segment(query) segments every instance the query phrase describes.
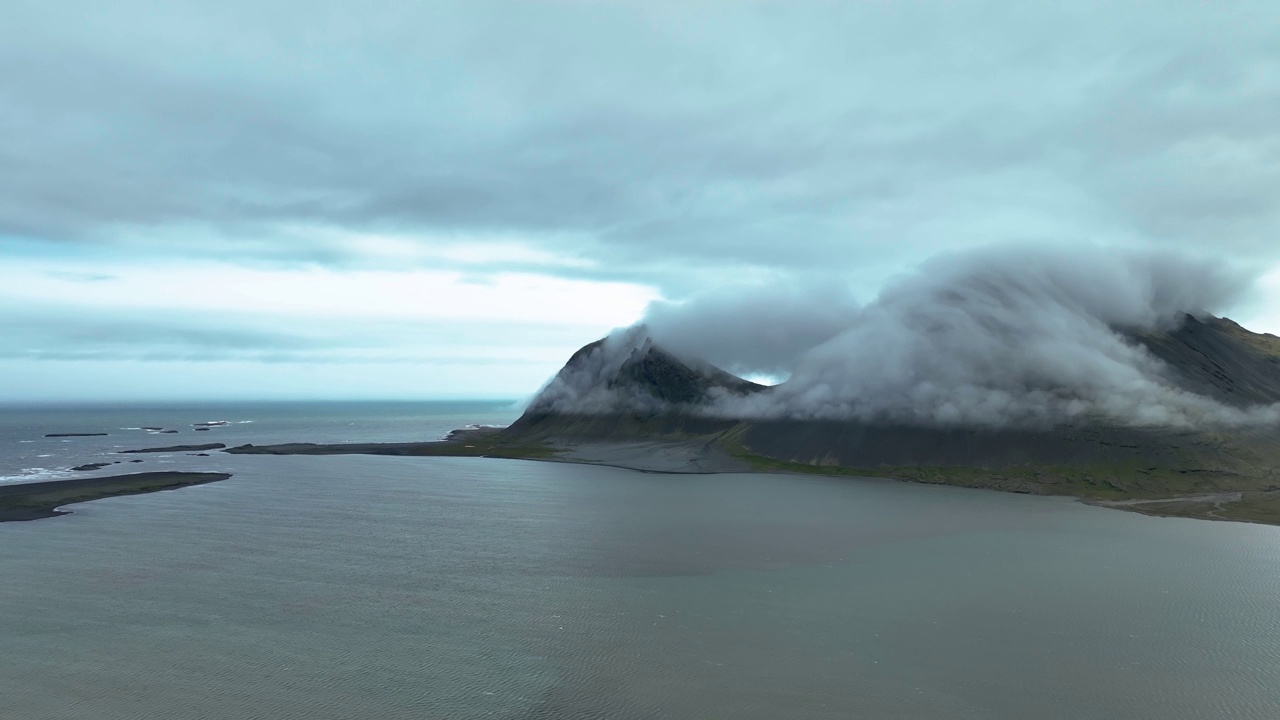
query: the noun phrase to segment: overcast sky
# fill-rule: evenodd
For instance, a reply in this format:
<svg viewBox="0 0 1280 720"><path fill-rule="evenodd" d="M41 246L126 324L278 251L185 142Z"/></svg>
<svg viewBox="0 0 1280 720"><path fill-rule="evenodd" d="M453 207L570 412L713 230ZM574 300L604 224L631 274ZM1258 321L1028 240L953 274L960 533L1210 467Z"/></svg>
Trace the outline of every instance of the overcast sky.
<svg viewBox="0 0 1280 720"><path fill-rule="evenodd" d="M729 286L785 282L847 287L864 303L887 281L941 251L999 243L1078 243L1184 249L1252 267L1263 280L1233 314L1252 329L1280 332L1280 17L1272 0L1208 3L1176 0L1049 3L924 1L659 2L362 2L231 0L201 3L8 0L0 21L0 401L223 398L528 396L579 346L643 316L647 304Z"/></svg>

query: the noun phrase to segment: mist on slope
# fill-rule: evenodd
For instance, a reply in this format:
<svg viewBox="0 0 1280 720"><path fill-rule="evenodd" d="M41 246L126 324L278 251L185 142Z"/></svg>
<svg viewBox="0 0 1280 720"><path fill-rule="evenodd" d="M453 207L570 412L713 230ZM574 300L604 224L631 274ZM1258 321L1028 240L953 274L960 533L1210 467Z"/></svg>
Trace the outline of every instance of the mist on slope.
<svg viewBox="0 0 1280 720"><path fill-rule="evenodd" d="M700 358L735 374L787 377L808 351L834 337L857 322L861 309L851 288L846 284L827 279L816 283L803 283L795 280L720 289L696 296L682 303L663 301L651 304L641 325L660 344L682 358Z"/></svg>
<svg viewBox="0 0 1280 720"><path fill-rule="evenodd" d="M1175 330L1185 317L1221 313L1247 292L1254 278L1227 263L1170 253L1108 250L1094 247L1064 248L1002 246L935 257L886 286L870 304L858 308L848 287L830 283L809 286L785 284L716 292L681 303L655 303L640 324L612 336L606 344L609 368L622 363L647 337L684 359L701 358L738 373L767 373L790 378L766 392L744 395L720 392L706 411L733 417L858 420L953 426L1051 425L1086 417L1130 425L1182 427L1206 423L1238 424L1280 420L1280 405L1240 409L1176 388L1165 365L1132 339L1138 333ZM609 399L628 408L653 407L631 388L606 388L598 382L610 372L603 362L563 372L547 389L575 386L581 391L558 395L559 408L598 413ZM590 406L576 402L591 396Z"/></svg>

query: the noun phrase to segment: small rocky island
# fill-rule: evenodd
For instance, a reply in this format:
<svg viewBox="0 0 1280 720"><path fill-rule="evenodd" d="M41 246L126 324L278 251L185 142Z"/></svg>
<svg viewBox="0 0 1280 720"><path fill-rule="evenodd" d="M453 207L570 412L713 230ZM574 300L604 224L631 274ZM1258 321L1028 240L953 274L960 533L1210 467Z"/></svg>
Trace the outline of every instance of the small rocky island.
<svg viewBox="0 0 1280 720"><path fill-rule="evenodd" d="M120 464L120 461L114 461L112 462L103 462L89 463L73 467L72 470L81 472L94 471L111 465L112 464Z"/></svg>
<svg viewBox="0 0 1280 720"><path fill-rule="evenodd" d="M51 433L43 435L46 438L59 438L82 437L94 437L107 436L110 434L103 432L97 432L93 433Z"/></svg>
<svg viewBox="0 0 1280 720"><path fill-rule="evenodd" d="M197 452L211 450L216 450L226 448L226 445L221 443L210 443L208 444L184 445L127 450L119 451L119 454L165 453L188 452Z"/></svg>

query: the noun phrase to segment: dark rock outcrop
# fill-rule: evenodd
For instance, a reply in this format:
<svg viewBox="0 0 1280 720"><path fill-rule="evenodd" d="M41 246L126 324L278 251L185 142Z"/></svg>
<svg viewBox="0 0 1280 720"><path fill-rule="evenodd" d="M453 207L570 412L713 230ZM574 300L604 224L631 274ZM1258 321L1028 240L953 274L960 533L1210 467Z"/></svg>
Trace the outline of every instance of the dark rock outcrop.
<svg viewBox="0 0 1280 720"><path fill-rule="evenodd" d="M89 437L108 436L108 433L100 433L55 433L45 434L44 437L49 438Z"/></svg>
<svg viewBox="0 0 1280 720"><path fill-rule="evenodd" d="M220 443L210 443L212 444L192 445L183 445L164 447L139 449L120 451L121 454L156 453L185 452L195 452L208 450L223 449L227 445Z"/></svg>
<svg viewBox="0 0 1280 720"><path fill-rule="evenodd" d="M90 463L77 466L70 468L74 471L93 471L114 464L110 462L100 462L96 463Z"/></svg>
<svg viewBox="0 0 1280 720"><path fill-rule="evenodd" d="M1252 333L1229 319L1211 317L1201 320L1188 315L1178 329L1164 333L1146 333L1134 337L1170 369L1169 380L1181 388L1235 407L1274 403L1280 400L1280 338L1273 335Z"/></svg>

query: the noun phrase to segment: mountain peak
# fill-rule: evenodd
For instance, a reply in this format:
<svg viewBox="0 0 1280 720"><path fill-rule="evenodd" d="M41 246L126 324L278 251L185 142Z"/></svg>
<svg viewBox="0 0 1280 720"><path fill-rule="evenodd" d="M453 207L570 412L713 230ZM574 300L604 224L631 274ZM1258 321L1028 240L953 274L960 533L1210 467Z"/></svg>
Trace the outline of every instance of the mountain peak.
<svg viewBox="0 0 1280 720"><path fill-rule="evenodd" d="M642 412L660 412L674 406L694 406L707 403L720 394L746 394L759 391L766 387L737 377L701 360L680 358L654 342L642 325L592 342L574 353L564 367L541 391L530 406L530 413L601 414L621 411Z"/></svg>

